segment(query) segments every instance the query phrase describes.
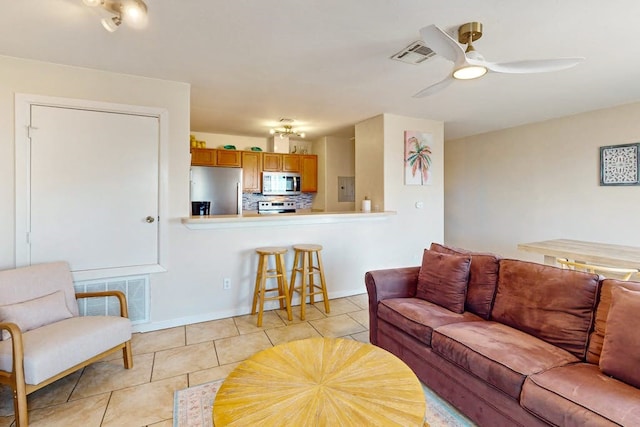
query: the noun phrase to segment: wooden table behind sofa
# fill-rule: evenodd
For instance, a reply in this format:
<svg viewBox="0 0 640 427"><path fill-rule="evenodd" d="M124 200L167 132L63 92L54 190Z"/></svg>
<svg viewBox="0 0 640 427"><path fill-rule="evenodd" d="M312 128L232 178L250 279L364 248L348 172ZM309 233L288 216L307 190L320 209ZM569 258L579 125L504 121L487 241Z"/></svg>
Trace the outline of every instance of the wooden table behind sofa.
<svg viewBox="0 0 640 427"><path fill-rule="evenodd" d="M537 242L517 244L518 249L523 251L537 253L544 255L544 264L556 265L556 258L566 258L574 261L613 267L631 268L640 269L640 247L627 246L603 243L581 241L565 239L557 239Z"/></svg>

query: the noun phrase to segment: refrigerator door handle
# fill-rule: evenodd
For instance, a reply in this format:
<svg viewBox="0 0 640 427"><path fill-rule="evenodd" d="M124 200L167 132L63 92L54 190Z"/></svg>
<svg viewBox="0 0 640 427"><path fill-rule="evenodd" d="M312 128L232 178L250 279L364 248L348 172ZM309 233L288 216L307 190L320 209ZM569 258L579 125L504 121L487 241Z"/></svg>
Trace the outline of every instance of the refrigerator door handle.
<svg viewBox="0 0 640 427"><path fill-rule="evenodd" d="M237 211L238 215L242 215L242 204L243 206L242 199L242 182L238 182L237 185Z"/></svg>

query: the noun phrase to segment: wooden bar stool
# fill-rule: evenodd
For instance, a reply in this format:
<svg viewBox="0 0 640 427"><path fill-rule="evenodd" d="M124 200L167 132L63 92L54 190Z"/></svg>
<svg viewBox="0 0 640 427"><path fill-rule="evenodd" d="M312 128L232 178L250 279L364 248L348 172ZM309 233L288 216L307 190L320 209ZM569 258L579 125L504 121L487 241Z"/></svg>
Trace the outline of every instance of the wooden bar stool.
<svg viewBox="0 0 640 427"><path fill-rule="evenodd" d="M292 315L286 277L286 271L283 256L288 250L282 247L262 247L255 249L259 256L251 315L255 314L259 299L259 307L257 324L258 328L262 326L264 306L264 302L270 300L279 300L280 307L281 309L286 307L288 319L292 321ZM277 288L266 288L266 280L275 278L277 282ZM272 254L274 256L275 268L271 269L268 268L269 258ZM278 291L278 296L265 297L266 292Z"/></svg>
<svg viewBox="0 0 640 427"><path fill-rule="evenodd" d="M290 287L289 292L291 301L294 291L300 293L301 297L301 320L305 320L305 315L306 297L309 296L310 304L314 304L314 296L318 294L322 294L326 313L330 312L329 301L326 286L324 271L320 251L324 248L320 245L314 244L298 244L293 246L295 253L293 266L291 274ZM301 285L296 288L296 277L299 272L301 279ZM316 284L314 277L317 273L319 277L320 285ZM313 254L315 254L317 263L314 265Z"/></svg>

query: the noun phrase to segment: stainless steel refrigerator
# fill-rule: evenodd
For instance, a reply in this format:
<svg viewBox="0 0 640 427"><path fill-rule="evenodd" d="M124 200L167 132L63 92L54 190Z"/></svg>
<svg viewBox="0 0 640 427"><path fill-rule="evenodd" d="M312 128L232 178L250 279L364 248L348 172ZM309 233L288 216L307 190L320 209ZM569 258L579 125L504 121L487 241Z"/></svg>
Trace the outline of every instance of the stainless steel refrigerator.
<svg viewBox="0 0 640 427"><path fill-rule="evenodd" d="M242 168L192 166L190 173L190 201L210 201L210 215L242 214Z"/></svg>

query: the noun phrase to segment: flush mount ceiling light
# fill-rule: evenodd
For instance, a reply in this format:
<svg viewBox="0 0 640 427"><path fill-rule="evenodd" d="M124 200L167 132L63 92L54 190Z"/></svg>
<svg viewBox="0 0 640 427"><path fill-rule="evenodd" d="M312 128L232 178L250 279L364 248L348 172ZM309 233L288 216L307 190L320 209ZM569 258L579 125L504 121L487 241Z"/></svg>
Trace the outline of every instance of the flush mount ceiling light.
<svg viewBox="0 0 640 427"><path fill-rule="evenodd" d="M115 16L101 19L101 23L108 32L113 32L124 22L136 28L141 28L147 25L147 7L143 0L82 0L85 5L93 7L101 6L104 9Z"/></svg>
<svg viewBox="0 0 640 427"><path fill-rule="evenodd" d="M290 136L297 136L301 138L305 138L305 133L301 132L297 129L293 128L292 124L295 120L281 117L280 122L283 126L280 128L273 128L269 131L271 135L278 135L282 138Z"/></svg>

